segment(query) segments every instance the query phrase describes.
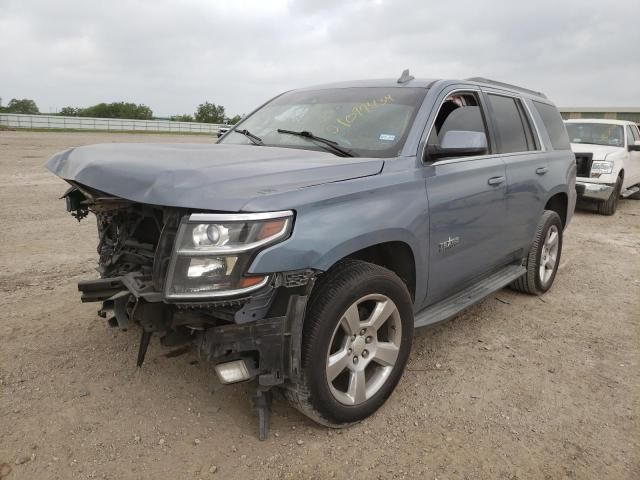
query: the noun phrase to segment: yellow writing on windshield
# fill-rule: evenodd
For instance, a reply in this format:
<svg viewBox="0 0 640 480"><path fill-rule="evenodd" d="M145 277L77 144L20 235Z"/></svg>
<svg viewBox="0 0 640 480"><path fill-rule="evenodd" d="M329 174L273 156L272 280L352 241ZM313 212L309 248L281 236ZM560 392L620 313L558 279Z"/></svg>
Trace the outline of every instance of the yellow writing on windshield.
<svg viewBox="0 0 640 480"><path fill-rule="evenodd" d="M378 99L374 99L354 106L351 112L343 116L336 119L337 125L334 126L334 132L337 133L341 131L341 127L350 128L357 119L377 109L381 106L389 103L393 101L392 95L387 95Z"/></svg>

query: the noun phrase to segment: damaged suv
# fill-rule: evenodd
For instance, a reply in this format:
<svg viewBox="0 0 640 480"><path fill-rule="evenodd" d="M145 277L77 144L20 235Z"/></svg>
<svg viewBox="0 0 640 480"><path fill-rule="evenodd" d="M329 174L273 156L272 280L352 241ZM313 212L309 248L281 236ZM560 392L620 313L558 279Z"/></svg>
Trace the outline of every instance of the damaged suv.
<svg viewBox="0 0 640 480"><path fill-rule="evenodd" d="M484 79L454 80L417 80L405 72L400 79L343 83L291 91L276 97L243 119L214 144L104 144L68 149L49 159L48 168L72 185L65 195L68 210L79 220L93 213L97 219L99 278L79 282L82 302L101 302L99 314L115 327L140 326L139 366L153 335L170 348L194 347L212 362L222 383L256 380L261 439L266 436L272 388L277 387L297 409L323 425L344 426L369 416L385 402L400 379L410 353L414 329L448 319L505 285L536 296L550 289L559 265L563 233L574 211L576 164L560 114L550 101L538 92Z"/></svg>

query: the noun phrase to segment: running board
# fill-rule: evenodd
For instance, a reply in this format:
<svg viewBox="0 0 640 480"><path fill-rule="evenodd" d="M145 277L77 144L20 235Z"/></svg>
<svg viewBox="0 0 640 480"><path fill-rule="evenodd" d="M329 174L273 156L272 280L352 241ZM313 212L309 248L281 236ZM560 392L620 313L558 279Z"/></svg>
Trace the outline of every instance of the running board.
<svg viewBox="0 0 640 480"><path fill-rule="evenodd" d="M638 192L640 192L640 187L638 186L633 186L628 189L621 191L620 195L624 198L626 198Z"/></svg>
<svg viewBox="0 0 640 480"><path fill-rule="evenodd" d="M526 273L526 268L519 265L510 265L450 297L428 307L416 314L415 319L415 328L424 327L439 322L451 319L467 308L477 303L494 292L506 286Z"/></svg>

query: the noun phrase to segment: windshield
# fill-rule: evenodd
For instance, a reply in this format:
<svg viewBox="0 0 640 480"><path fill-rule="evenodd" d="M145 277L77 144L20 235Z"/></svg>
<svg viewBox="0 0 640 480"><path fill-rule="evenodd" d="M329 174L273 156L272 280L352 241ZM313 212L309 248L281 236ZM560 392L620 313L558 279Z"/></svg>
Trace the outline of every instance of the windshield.
<svg viewBox="0 0 640 480"><path fill-rule="evenodd" d="M566 127L571 143L580 143L621 147L624 145L624 131L622 126L618 125L603 123L567 123Z"/></svg>
<svg viewBox="0 0 640 480"><path fill-rule="evenodd" d="M356 87L289 92L277 97L241 122L237 128L248 131L262 140L263 145L331 151L327 145L305 136L299 136L278 132L279 129L300 132L304 131L334 142L354 156L373 157L392 157L397 156L405 141L414 118L427 90L422 88L393 87L387 88ZM237 144L252 144L246 135L230 132L218 143Z"/></svg>

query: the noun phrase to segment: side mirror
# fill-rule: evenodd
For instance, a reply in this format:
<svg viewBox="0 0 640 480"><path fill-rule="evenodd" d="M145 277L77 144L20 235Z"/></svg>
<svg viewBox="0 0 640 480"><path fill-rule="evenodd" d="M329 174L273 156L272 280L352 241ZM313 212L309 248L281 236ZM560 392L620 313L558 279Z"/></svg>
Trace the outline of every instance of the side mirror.
<svg viewBox="0 0 640 480"><path fill-rule="evenodd" d="M634 143L628 146L628 151L640 151L640 140L635 140Z"/></svg>
<svg viewBox="0 0 640 480"><path fill-rule="evenodd" d="M474 156L485 155L488 151L488 147L486 135L482 132L457 130L450 130L445 133L440 145L427 145L425 161L433 161L444 158Z"/></svg>

